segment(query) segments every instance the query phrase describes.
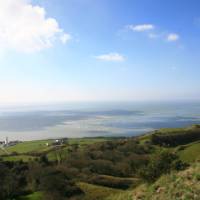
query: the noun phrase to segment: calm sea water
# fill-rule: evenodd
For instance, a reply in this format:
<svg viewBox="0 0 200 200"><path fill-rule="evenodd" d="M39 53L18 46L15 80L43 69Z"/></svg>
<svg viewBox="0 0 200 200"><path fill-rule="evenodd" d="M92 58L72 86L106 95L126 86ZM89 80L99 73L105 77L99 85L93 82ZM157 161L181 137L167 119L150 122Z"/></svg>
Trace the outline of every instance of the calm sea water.
<svg viewBox="0 0 200 200"><path fill-rule="evenodd" d="M132 136L142 134L159 128L170 127L182 127L194 124L200 123L200 102L180 102L160 103L156 102L144 103L110 103L88 103L70 103L53 105L11 106L0 106L0 140L4 140L6 136L10 139L25 140L67 137L79 137L112 136Z"/></svg>

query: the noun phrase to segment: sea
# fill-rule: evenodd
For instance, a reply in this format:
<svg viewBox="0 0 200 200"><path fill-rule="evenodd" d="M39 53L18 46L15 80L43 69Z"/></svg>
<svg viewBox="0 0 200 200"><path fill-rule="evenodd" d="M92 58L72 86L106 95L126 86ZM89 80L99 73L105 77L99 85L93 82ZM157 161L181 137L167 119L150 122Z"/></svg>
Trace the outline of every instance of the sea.
<svg viewBox="0 0 200 200"><path fill-rule="evenodd" d="M0 141L5 139L7 137L11 140L28 140L53 139L65 137L71 138L92 137L130 137L139 135L150 132L157 129L162 128L185 127L194 124L200 124L200 102L177 102L160 102L155 102L72 102L52 104L48 104L0 105Z"/></svg>

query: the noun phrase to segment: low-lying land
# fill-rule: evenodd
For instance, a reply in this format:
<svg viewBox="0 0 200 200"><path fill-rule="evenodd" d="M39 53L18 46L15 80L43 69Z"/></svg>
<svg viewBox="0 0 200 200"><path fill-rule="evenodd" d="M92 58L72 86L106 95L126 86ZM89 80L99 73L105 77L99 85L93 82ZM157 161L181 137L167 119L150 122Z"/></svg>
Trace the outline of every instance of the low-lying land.
<svg viewBox="0 0 200 200"><path fill-rule="evenodd" d="M54 140L34 141L20 143L14 146L6 148L9 154L1 151L0 174L0 199L5 200L13 199L22 200L60 200L64 199L79 200L118 200L161 199L165 200L186 199L200 199L200 166L199 159L200 161L200 125L195 125L190 127L178 129L162 129L139 137L127 138L94 138L68 139L65 143L58 145L53 145Z"/></svg>

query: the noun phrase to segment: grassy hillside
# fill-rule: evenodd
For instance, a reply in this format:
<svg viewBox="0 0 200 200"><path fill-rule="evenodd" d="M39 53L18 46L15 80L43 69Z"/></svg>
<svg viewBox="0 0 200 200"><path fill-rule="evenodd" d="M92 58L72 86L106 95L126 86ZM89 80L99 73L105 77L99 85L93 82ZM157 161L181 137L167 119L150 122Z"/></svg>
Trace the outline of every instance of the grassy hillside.
<svg viewBox="0 0 200 200"><path fill-rule="evenodd" d="M199 159L200 159L200 141L193 143L183 146L179 147L179 149L180 149L178 153L181 159L182 160L189 163L192 163Z"/></svg>
<svg viewBox="0 0 200 200"><path fill-rule="evenodd" d="M159 199L168 200L176 200L180 199L187 200L199 200L200 198L200 164L199 162L194 164L187 169L183 171L176 173L178 172L172 172L171 174L162 176L162 177L153 184L151 185L143 185L139 186L136 190L134 190L132 194L133 198L131 199L136 200L161 200Z"/></svg>
<svg viewBox="0 0 200 200"><path fill-rule="evenodd" d="M154 132L151 138L152 143L156 145L166 146L171 147L182 145L183 145L200 140L200 125L194 125L189 127L183 128L164 129L161 129Z"/></svg>
<svg viewBox="0 0 200 200"><path fill-rule="evenodd" d="M2 157L4 161L0 161L0 183L1 177L9 189L0 187L0 199L5 195L15 195L17 194L18 200L43 200L45 195L49 195L47 199L57 200L62 197L67 200L123 200L177 200L181 199L186 200L194 199L195 200L200 199L200 161L200 142L198 134L200 130L199 125L189 127L176 129L163 129L135 138L95 138L69 139L66 144L59 146L47 146L46 143L52 144L53 140L33 141L20 143L15 146L6 148L12 155ZM164 143L155 144L152 139L156 135L169 141L178 137L184 138L184 144L180 141L181 144L171 145ZM26 196L18 195L27 193L31 194ZM22 159L25 162L17 162Z"/></svg>
<svg viewBox="0 0 200 200"><path fill-rule="evenodd" d="M178 172L173 172L169 174L165 175L164 175L154 183L152 184L141 184L140 186L133 190L129 191L124 191L118 194L112 194L106 198L104 199L107 200L199 200L200 198L200 164L198 161L197 163L193 163L189 168L183 171L176 173Z"/></svg>

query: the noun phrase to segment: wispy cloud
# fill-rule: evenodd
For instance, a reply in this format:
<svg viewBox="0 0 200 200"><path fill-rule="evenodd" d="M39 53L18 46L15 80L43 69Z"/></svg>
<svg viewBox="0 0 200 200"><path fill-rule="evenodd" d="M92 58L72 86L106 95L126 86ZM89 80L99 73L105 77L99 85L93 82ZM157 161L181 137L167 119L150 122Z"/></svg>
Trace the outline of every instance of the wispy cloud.
<svg viewBox="0 0 200 200"><path fill-rule="evenodd" d="M64 44L66 44L70 39L71 41L72 37L70 34L65 33L61 35L60 38L61 42Z"/></svg>
<svg viewBox="0 0 200 200"><path fill-rule="evenodd" d="M171 33L167 35L167 41L171 42L175 42L175 41L179 40L180 36L178 34L174 33Z"/></svg>
<svg viewBox="0 0 200 200"><path fill-rule="evenodd" d="M150 39L156 39L162 36L160 35L162 34L150 33L149 33L148 36Z"/></svg>
<svg viewBox="0 0 200 200"><path fill-rule="evenodd" d="M94 57L99 60L108 61L121 62L125 60L125 57L122 55L118 53L107 53L109 54L104 54L97 56Z"/></svg>
<svg viewBox="0 0 200 200"><path fill-rule="evenodd" d="M65 43L71 39L70 34L64 32L59 26L58 22L53 18L47 18L45 9L43 7L37 6L32 5L29 0L0 0L0 43L1 48L8 49L12 49L17 51L26 52L34 52L42 50L46 48L52 47L55 41L59 41Z"/></svg>
<svg viewBox="0 0 200 200"><path fill-rule="evenodd" d="M176 33L171 32L171 33L167 31L159 29L156 25L152 24L148 23L150 24L145 23L147 24L131 25L129 25L125 26L125 29L128 30L135 32L143 33L143 35L144 35L150 39L159 39L165 41L174 42L179 40L180 39L180 35Z"/></svg>
<svg viewBox="0 0 200 200"><path fill-rule="evenodd" d="M152 24L141 24L137 25L130 25L126 26L131 30L133 31L140 32L149 31L155 29L155 26Z"/></svg>

